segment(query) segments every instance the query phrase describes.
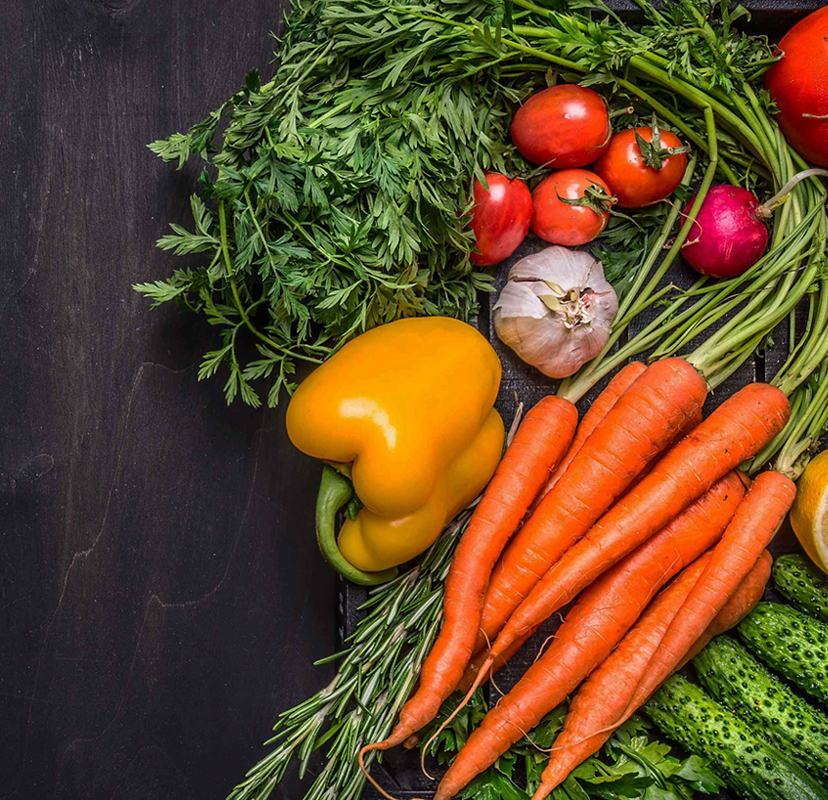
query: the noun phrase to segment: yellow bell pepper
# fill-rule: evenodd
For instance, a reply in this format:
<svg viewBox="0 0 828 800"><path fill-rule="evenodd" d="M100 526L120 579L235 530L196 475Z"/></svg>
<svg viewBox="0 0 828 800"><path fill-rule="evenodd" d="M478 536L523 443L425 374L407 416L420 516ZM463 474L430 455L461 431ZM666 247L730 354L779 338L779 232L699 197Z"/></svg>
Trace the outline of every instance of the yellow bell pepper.
<svg viewBox="0 0 828 800"><path fill-rule="evenodd" d="M500 362L487 340L474 327L450 318L428 317L402 320L376 328L352 340L313 373L298 387L287 411L287 431L294 445L305 453L333 464L351 477L356 494L364 506L354 520L346 520L339 535L338 553L332 551L332 513L347 500L340 481L336 509L325 495L337 482L326 472L324 500L327 518L317 524L323 552L338 569L360 583L375 582L369 574L399 565L424 551L437 537L444 526L486 486L501 456L504 434L502 421L493 407L501 376Z"/></svg>

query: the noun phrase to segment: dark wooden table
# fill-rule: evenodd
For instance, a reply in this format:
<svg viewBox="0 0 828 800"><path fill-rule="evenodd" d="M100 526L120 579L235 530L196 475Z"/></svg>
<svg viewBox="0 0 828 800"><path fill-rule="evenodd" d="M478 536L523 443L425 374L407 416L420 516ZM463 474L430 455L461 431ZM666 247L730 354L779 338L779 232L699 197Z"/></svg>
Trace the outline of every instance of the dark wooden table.
<svg viewBox="0 0 828 800"><path fill-rule="evenodd" d="M197 383L198 358L213 333L200 321L170 308L155 312L130 289L132 283L165 276L174 259L153 246L172 220L188 220L187 200L197 169L177 173L154 157L144 144L195 123L237 89L252 65L267 73L282 3L257 0L4 0L0 5L0 128L2 135L0 222L0 779L0 798L222 799L254 760L276 714L317 688L323 675L310 667L313 660L331 652L336 642L336 580L318 554L311 527L317 466L288 448L281 411L227 410L217 383ZM302 796L289 780L275 797Z"/></svg>
<svg viewBox="0 0 828 800"><path fill-rule="evenodd" d="M252 65L267 73L273 43L266 34L277 25L285 0L5 0L0 6L1 125L0 281L0 798L221 799L263 752L260 745L277 713L323 685L326 672L310 666L337 644L337 580L318 555L311 531L317 465L289 448L281 410L226 409L217 382L197 383L197 363L212 334L204 322L169 308L153 312L130 288L132 283L166 276L175 259L152 246L171 220L188 221L187 201L198 166L176 172L156 159L144 145L201 119L237 88ZM549 388L502 350L507 364L500 405L509 414L514 389L529 403ZM289 777L273 797L302 798L297 782ZM788 0L788 15L809 3ZM750 363L739 378L755 374Z"/></svg>

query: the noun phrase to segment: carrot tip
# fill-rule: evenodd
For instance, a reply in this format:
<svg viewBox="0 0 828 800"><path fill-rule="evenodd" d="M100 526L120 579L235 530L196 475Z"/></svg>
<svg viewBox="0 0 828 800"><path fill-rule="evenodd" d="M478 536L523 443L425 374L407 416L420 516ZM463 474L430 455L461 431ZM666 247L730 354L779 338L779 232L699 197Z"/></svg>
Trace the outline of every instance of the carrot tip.
<svg viewBox="0 0 828 800"><path fill-rule="evenodd" d="M429 780L434 781L436 780L427 770L425 766L425 759L427 751L427 747L431 744L431 740L430 740L423 749L421 753L421 762L420 764L422 773L426 776Z"/></svg>
<svg viewBox="0 0 828 800"><path fill-rule="evenodd" d="M425 759L431 745L442 730L442 725L427 741L421 750L421 755L420 764L422 773L430 780L434 782L435 778L427 771L425 764Z"/></svg>
<svg viewBox="0 0 828 800"><path fill-rule="evenodd" d="M550 784L545 783L541 783L541 784L532 796L531 800L545 800L553 790L554 786Z"/></svg>
<svg viewBox="0 0 828 800"><path fill-rule="evenodd" d="M421 770L425 776L432 780L436 780L427 771L425 767L425 757L431 745L439 735L451 722L454 718L470 701L476 691L482 683L487 672L493 663L493 659L489 657L480 670L477 675L474 682L460 703L454 710L442 723L422 748L421 757Z"/></svg>
<svg viewBox="0 0 828 800"><path fill-rule="evenodd" d="M363 746L359 751L358 756L358 761L359 767L367 781L387 800L399 800L385 791L381 785L371 776L366 767L364 761L364 757L366 753L375 750L387 749L383 746L386 742L381 742Z"/></svg>

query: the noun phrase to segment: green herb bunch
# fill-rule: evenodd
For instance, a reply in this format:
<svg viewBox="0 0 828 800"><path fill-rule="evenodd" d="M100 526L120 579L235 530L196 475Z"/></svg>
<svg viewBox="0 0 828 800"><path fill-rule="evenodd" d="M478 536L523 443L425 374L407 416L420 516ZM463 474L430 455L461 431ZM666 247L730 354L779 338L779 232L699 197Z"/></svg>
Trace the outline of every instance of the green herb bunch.
<svg viewBox="0 0 828 800"><path fill-rule="evenodd" d="M176 224L157 244L180 255L196 255L195 265L176 269L170 278L134 287L157 303L173 300L206 316L221 332L222 347L206 354L199 378L209 377L223 367L230 371L225 390L228 402L238 395L254 407L260 404L259 384L267 388L267 404L276 405L282 389L290 390L297 361L319 362L350 337L372 326L401 317L427 314L472 318L478 310L478 291L491 289L491 277L470 265L473 237L467 226L471 179L489 169L510 173L525 167L508 145L508 125L519 101L543 84L545 69L509 71L509 63L478 72L466 62L466 33L401 12L384 3L304 0L287 16L274 79L264 86L252 71L244 88L186 134L177 134L149 146L163 159L183 165L196 154L208 162L192 200L193 224L189 230ZM484 0L443 5L450 18L486 15L491 9ZM252 336L259 356L246 361L241 341Z"/></svg>

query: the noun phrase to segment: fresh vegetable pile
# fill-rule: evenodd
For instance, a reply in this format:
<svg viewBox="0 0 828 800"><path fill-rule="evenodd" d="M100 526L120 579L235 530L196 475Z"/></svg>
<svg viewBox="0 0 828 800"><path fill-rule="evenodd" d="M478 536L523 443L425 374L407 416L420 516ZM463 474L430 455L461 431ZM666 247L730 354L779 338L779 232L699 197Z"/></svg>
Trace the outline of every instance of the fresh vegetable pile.
<svg viewBox="0 0 828 800"><path fill-rule="evenodd" d="M762 568L762 555L792 504L796 488L790 479L778 471L761 472L742 497L741 487L733 483L714 497L704 497L738 465L754 455L782 431L788 419L788 401L778 389L756 383L744 388L699 424L698 415L707 393L697 373L684 361L669 358L647 367L616 401L573 457L566 469L508 545L494 570L505 536L476 535L475 512L450 568L443 614L448 620L458 612L451 606L463 603L464 627L459 630L445 624L422 668L418 689L401 710L399 723L387 738L363 748L363 753L399 745L430 721L461 680L475 650L485 657L465 697L469 698L499 659L507 659L543 621L625 558L641 559L636 548L660 536L676 542L675 524L709 527L711 550L648 609L626 639L621 639L638 617L635 611L624 618L620 600L570 633L569 622L591 612L589 605L576 605L553 643L480 724L441 780L435 798L450 799L537 724L588 676L570 710L574 740L591 746L561 771L558 743L535 799L547 796L582 758L592 753L682 663L708 629L731 601L744 614L759 598L765 582L750 579L751 571ZM646 551L634 574L643 577L663 569L658 547ZM694 501L726 503L726 509L712 520L692 507ZM597 700L583 701L585 720L575 708L583 694L593 692ZM499 492L497 474L483 496ZM532 456L528 453L519 471L530 473ZM613 691L601 684L604 673ZM747 591L748 600L739 601L740 591ZM546 469L553 473L560 457ZM519 428L512 447L521 440Z"/></svg>
<svg viewBox="0 0 828 800"><path fill-rule="evenodd" d="M547 397L513 430L505 457L475 510L436 543L421 565L378 590L334 681L314 698L283 716L271 743L275 748L231 795L234 799L267 797L295 754L306 769L312 750L327 743L330 759L309 790L308 797L358 797L364 778L357 766L357 751L367 769L378 755L371 742L412 744L426 732L428 753L459 725L466 733L436 796L473 796L489 785L482 797L523 797L511 790L518 775L494 776L526 746L523 739L572 693L577 691L547 756L535 751L527 786L539 799L561 784L596 791L583 776L619 777L596 753L604 745L604 758L618 752L611 736L672 672L697 654L711 638L737 625L762 596L771 561L765 550L793 498L792 483L781 472L796 475L803 466L802 451L821 430L828 407L825 375L793 392L794 414L786 427L788 402L779 390L759 384L747 386L700 423L698 412L707 392L691 368L676 358L646 366L634 362L616 375L575 430L564 422L565 400ZM581 593L555 637L520 682L483 717L474 688L505 662L546 618ZM597 525L573 516L569 483L581 485L577 496L592 499ZM777 471L762 472L764 456L755 457L750 468L758 475L751 483L735 468L754 452L775 453ZM534 559L535 587L527 586L521 559L560 552L546 572ZM615 459L600 473L594 467L627 452L641 456L634 468L623 471ZM544 550L527 549L526 532L551 536ZM642 456L642 424L652 415L650 456ZM476 614L492 632L478 653ZM531 522L557 508L546 528ZM799 413L803 398L823 398ZM529 519L515 536L510 536L526 511ZM488 578L500 549L506 552Z"/></svg>
<svg viewBox="0 0 828 800"><path fill-rule="evenodd" d="M604 7L511 0L387 4L379 0L315 0L299 5L288 21L274 81L262 87L256 77L205 123L153 146L162 157L182 163L195 151L210 161L193 204L196 234L178 228L160 243L181 253L206 253L207 262L138 289L161 302L174 299L208 315L221 331L223 347L206 355L201 378L228 367L227 397L261 403L253 382L265 380L271 405L291 383L297 360L324 362L297 391L288 410L288 432L300 450L327 461L317 509L317 534L326 557L346 578L378 588L330 686L280 718L267 755L230 796L236 800L268 797L295 754L306 772L311 752L325 744L328 758L306 798L351 800L367 780L391 798L369 770L384 751L405 744L449 763L434 798L690 797L726 783L743 797L826 798L823 713L796 693L828 706L825 624L789 607L758 604L772 569L768 547L793 505L794 529L817 564L825 562L827 474L817 459L796 488L828 419L828 289L824 170L810 168L803 156L828 163L800 141L825 113L821 98L791 90L798 35L811 42L814 22L793 33L784 58L734 27L742 11L686 0L656 8L640 0L644 23L628 25ZM441 317L475 315L478 290L492 288L488 269L513 253L529 233L549 246L514 263L493 309L495 332L520 358L562 383L515 424L499 462L503 431L494 403L501 373L492 349L468 324ZM787 326L788 358L769 382L745 385L705 417L708 395L769 341L782 323ZM510 691L487 710L478 691L553 616L573 603L556 634ZM826 590L813 572L794 580L782 565L778 584L801 608L823 615ZM637 713L642 707L658 727L697 756L684 764L644 737ZM700 277L677 288L667 278L681 255ZM613 378L580 420L574 404L610 373ZM238 333L253 334L260 358L244 362ZM673 674L695 657L703 689ZM718 635L733 628L766 667ZM398 576L396 569L425 550L421 564ZM230 119L217 153L212 146L224 114ZM336 513L347 504L348 516L336 541ZM513 770L525 761L525 792Z"/></svg>
<svg viewBox="0 0 828 800"><path fill-rule="evenodd" d="M259 404L261 382L272 405L284 387L291 391L297 361L317 363L362 329L403 316L437 314L470 318L476 313L478 290L492 287L490 276L472 268L472 259L488 265L508 252L525 229L528 205L520 181L510 181L508 236L492 221L499 251L491 252L488 225L469 226L467 217L486 182L486 174L535 176L534 227L544 236L561 224L587 241L604 226L613 199L602 187L602 172L625 205L653 199L637 162L620 170L615 156L637 116L642 140L674 134L694 151L683 182L693 184L699 160L708 162L691 211L698 214L715 177L766 197L761 216L776 211L770 250L743 275L725 284L702 284L676 298L632 351L617 353L601 374L630 356L661 343L660 355L675 353L730 312L735 314L698 361L714 382L745 359L810 290L819 275L825 236L822 185L809 178L772 198L804 164L779 135L755 88L760 73L774 60L766 43L735 33L731 14L711 25L694 2L681 2L661 13L647 7L648 25L634 29L610 17L598 22L581 13L545 10L525 0L513 4L476 0L452 5L389 7L383 2L317 0L299 4L287 22L275 80L261 86L257 77L203 123L152 146L159 155L180 165L196 153L209 160L193 200L194 231L177 226L159 244L196 258L169 279L136 287L157 302L173 300L206 315L221 333L223 346L205 355L201 378L227 369L226 397ZM672 205L613 219L595 250L612 266L617 286L628 289L608 348L620 338L635 316L673 293L661 280L684 246L699 253L698 268L716 269L706 261L719 245L704 242L711 230L691 238L678 196ZM599 130L576 130L576 164L599 156L595 174L578 166L554 172L547 165L534 169L509 142L509 129L534 131L536 124L513 113L547 81L588 79L605 97L587 88ZM665 197L686 154L638 146L641 157L659 164L660 195ZM630 114L615 119L622 142L608 138L608 101ZM242 344L250 334L258 352L251 360ZM753 219L745 236L754 238L765 222ZM665 243L673 246L657 268ZM475 232L484 249L475 252ZM217 134L225 116L230 127Z"/></svg>

